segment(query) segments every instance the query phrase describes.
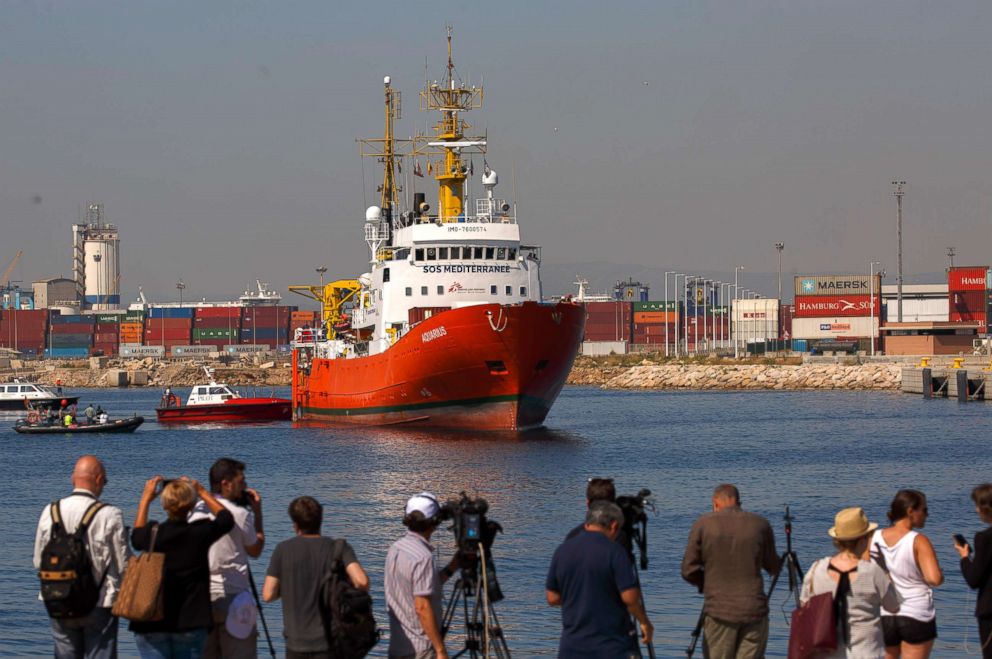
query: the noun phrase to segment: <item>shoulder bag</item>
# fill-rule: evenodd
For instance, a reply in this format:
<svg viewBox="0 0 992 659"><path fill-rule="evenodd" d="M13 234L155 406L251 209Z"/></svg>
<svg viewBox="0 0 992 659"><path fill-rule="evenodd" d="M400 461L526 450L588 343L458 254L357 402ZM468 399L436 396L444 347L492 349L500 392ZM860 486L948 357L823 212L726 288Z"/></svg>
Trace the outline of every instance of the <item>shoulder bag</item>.
<svg viewBox="0 0 992 659"><path fill-rule="evenodd" d="M835 650L837 646L837 624L833 602L833 592L826 592L811 597L800 607L794 610L792 615L788 651L788 659L812 659L822 654ZM813 575L819 564L819 561L810 568L810 576L809 595L813 592Z"/></svg>
<svg viewBox="0 0 992 659"><path fill-rule="evenodd" d="M159 525L153 524L151 532L151 539L148 551L130 558L127 564L119 591L112 610L112 614L136 622L148 622L162 620L164 616L164 573L165 553L154 552Z"/></svg>

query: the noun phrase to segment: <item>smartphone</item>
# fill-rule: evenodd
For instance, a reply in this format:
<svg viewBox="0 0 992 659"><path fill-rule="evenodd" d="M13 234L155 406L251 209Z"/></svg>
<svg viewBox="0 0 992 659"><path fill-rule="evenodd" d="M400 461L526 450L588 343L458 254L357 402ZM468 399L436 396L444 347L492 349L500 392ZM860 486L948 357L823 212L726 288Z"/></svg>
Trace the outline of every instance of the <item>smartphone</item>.
<svg viewBox="0 0 992 659"><path fill-rule="evenodd" d="M958 546L968 546L967 540L964 535L960 534L953 534L953 538Z"/></svg>
<svg viewBox="0 0 992 659"><path fill-rule="evenodd" d="M161 494L165 487L167 485L176 479L162 479L157 485L155 491L155 495L157 496Z"/></svg>

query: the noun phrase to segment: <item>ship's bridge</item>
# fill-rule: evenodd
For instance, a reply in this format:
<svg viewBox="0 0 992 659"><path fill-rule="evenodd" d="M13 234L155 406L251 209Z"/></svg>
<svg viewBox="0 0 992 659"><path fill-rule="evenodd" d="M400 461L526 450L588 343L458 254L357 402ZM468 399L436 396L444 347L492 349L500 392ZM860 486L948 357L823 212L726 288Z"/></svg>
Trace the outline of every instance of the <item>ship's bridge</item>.
<svg viewBox="0 0 992 659"><path fill-rule="evenodd" d="M520 241L519 225L512 223L472 222L448 222L446 223L426 223L410 225L396 230L394 243L395 247L415 247L423 245L455 242L461 244L481 243L514 248Z"/></svg>

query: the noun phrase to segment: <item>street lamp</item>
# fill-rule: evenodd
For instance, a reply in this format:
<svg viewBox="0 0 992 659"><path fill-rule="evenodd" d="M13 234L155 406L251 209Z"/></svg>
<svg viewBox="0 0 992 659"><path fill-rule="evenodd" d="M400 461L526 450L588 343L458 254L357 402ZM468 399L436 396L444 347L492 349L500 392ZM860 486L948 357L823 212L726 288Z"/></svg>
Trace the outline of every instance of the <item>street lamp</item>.
<svg viewBox="0 0 992 659"><path fill-rule="evenodd" d="M669 298L668 277L672 274L676 274L676 282L678 274L673 271L665 271L665 303L664 307L665 329L665 354L666 358L670 356L669 339L668 306Z"/></svg>
<svg viewBox="0 0 992 659"><path fill-rule="evenodd" d="M870 298L870 313L871 339L871 356L875 356L876 352L876 346L877 332L875 326L875 312L874 269L876 265L882 265L877 261L870 261L870 276L869 280Z"/></svg>
<svg viewBox="0 0 992 659"><path fill-rule="evenodd" d="M778 253L779 260L778 267L778 294L779 302L781 305L782 295L782 253L785 246L784 242L776 242L774 245Z"/></svg>
<svg viewBox="0 0 992 659"><path fill-rule="evenodd" d="M180 278L176 285L176 287L179 293L179 297L180 307L184 306L183 305L183 291L186 287L186 285L181 278Z"/></svg>
<svg viewBox="0 0 992 659"><path fill-rule="evenodd" d="M735 293L734 298L735 303L732 307L738 307L734 311L734 316L731 330L734 341L734 347L735 359L738 359L740 355L739 348L739 328L740 322L737 317L737 311L739 311L740 290L739 285L739 271L743 270L744 266L735 266L735 270L734 289ZM741 316L743 319L743 314L741 311Z"/></svg>
<svg viewBox="0 0 992 659"><path fill-rule="evenodd" d="M906 184L906 181L892 181L892 185L896 187L893 191L897 204L897 321L901 323L903 320L902 306L903 278L902 243L902 202L904 194L903 188Z"/></svg>

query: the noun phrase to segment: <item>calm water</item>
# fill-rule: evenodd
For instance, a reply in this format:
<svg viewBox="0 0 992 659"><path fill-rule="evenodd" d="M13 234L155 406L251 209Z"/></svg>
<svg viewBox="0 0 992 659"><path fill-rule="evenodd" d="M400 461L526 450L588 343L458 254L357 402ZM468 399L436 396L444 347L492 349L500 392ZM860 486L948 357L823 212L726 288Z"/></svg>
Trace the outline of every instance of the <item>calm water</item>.
<svg viewBox="0 0 992 659"><path fill-rule="evenodd" d="M51 655L47 618L37 596L31 554L37 518L44 505L68 491L71 467L81 453L95 453L105 461L111 479L103 498L122 507L130 524L143 482L151 475L188 475L206 481L209 465L219 456L233 456L248 463L248 480L263 496L268 546L253 568L259 584L273 546L292 534L286 508L293 497L310 493L325 504L325 533L347 536L372 578L381 623L385 621L381 588L383 563L389 543L403 532L400 522L404 498L424 488L446 498L464 489L488 498L492 516L506 527L493 548L506 600L497 606L514 656L554 656L560 615L544 604L543 577L554 546L583 516L585 480L591 476L614 476L623 494L647 487L657 494L658 514L649 521L650 567L642 578L648 610L656 626L658 657L682 657L701 604L700 596L678 577L683 546L693 519L707 508L712 485L726 480L740 485L745 507L770 517L782 546L781 515L787 503L795 514L795 547L804 568L831 549L825 532L838 508L863 504L872 519L883 519L891 495L900 487L916 487L928 493L931 522L928 528L948 580L937 592L939 631L936 657L965 656L965 630L975 651L973 604L959 573L949 534L961 531L969 537L980 527L967 494L973 484L990 479L986 430L992 407L982 403L960 404L895 394L833 393L687 393L609 392L568 387L549 418L547 430L521 435L481 435L374 429L291 428L289 424L234 428L168 429L149 422L132 436L22 437L9 429L12 419L2 419L0 483L0 655ZM84 391L83 402L92 400L122 414L136 411L154 419L157 391ZM769 656L785 656L789 602L781 586L773 598ZM277 648L281 651L281 612L278 604L264 608ZM132 635L121 629L122 655L136 655ZM451 534L442 531L435 539L445 558L450 554ZM374 656L384 656L385 642Z"/></svg>

